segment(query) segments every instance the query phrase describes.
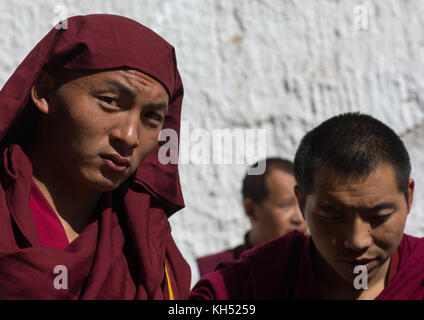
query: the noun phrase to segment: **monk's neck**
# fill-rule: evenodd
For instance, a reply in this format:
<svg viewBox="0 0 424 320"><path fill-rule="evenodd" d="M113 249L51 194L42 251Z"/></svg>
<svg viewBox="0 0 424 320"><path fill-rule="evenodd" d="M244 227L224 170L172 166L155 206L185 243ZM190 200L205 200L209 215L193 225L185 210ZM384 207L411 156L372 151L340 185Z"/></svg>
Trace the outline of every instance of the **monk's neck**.
<svg viewBox="0 0 424 320"><path fill-rule="evenodd" d="M33 164L33 180L43 195L57 215L63 226L70 242L72 242L92 220L95 212L96 207L103 192L101 192L88 189L69 178L68 179L66 173L60 172L59 168L55 168L55 164L40 163L39 159L34 154L31 158Z"/></svg>
<svg viewBox="0 0 424 320"><path fill-rule="evenodd" d="M271 240L271 238L267 235L268 236L264 236L265 233L252 226L252 227L248 234L248 239L247 237L248 242L251 246L255 246L257 245L265 242Z"/></svg>

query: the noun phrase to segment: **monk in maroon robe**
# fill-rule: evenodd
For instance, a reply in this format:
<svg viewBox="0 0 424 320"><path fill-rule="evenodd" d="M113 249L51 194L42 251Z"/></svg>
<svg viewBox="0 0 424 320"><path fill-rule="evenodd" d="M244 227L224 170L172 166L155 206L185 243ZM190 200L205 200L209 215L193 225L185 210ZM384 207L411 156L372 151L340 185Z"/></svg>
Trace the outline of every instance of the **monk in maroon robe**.
<svg viewBox="0 0 424 320"><path fill-rule="evenodd" d="M243 252L257 245L286 234L293 230L298 230L303 232L307 232L307 227L299 209L294 191L295 181L293 173L293 162L285 159L274 157L262 160L252 165L251 168L256 168L261 166L265 166L265 171L261 175L246 174L243 180L242 188L243 206L245 212L250 222L251 228L246 234L244 243L234 248L217 253L205 256L197 259L200 276L202 276L213 271L219 263L227 261L237 260Z"/></svg>
<svg viewBox="0 0 424 320"><path fill-rule="evenodd" d="M331 118L305 135L297 151L294 163L296 182L295 193L303 215L308 225L311 235L307 236L297 231L258 246L244 253L239 260L220 264L216 271L203 277L192 290L191 299L369 299L424 299L424 239L404 234L405 223L413 201L414 180L410 178L411 165L408 153L402 141L388 126L370 116L356 113L349 113Z"/></svg>
<svg viewBox="0 0 424 320"><path fill-rule="evenodd" d="M252 246L249 242L248 237L249 233L245 234L245 239L244 243L233 248L225 250L224 251L208 255L201 257L196 260L198 267L200 276L203 276L214 271L217 266L222 262L231 261L239 259L239 258L243 252L252 248Z"/></svg>
<svg viewBox="0 0 424 320"><path fill-rule="evenodd" d="M29 54L8 81L0 93L0 299L183 299L189 296L190 270L172 239L168 218L184 206L180 185L177 165L164 163L157 156L163 143L158 143L159 132L165 127L179 133L183 86L177 68L174 48L151 30L130 19L113 15L90 15L68 18L66 29L54 27Z"/></svg>

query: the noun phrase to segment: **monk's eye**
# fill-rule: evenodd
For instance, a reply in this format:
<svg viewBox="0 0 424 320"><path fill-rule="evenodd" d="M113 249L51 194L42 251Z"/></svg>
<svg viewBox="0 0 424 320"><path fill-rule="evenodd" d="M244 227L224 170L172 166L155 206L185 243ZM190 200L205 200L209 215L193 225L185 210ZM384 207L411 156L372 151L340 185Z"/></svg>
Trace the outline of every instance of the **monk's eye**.
<svg viewBox="0 0 424 320"><path fill-rule="evenodd" d="M118 100L115 98L107 96L101 96L97 98L103 103L108 105L117 106L117 104Z"/></svg>
<svg viewBox="0 0 424 320"><path fill-rule="evenodd" d="M392 213L389 214L379 215L377 215L372 217L371 220L375 223L382 223L388 220L392 215Z"/></svg>
<svg viewBox="0 0 424 320"><path fill-rule="evenodd" d="M148 120L157 124L162 124L163 120L164 122L164 117L161 113L153 111L149 111L144 114L144 117Z"/></svg>
<svg viewBox="0 0 424 320"><path fill-rule="evenodd" d="M289 208L295 203L292 201L286 201L284 202L278 203L278 208L285 209Z"/></svg>

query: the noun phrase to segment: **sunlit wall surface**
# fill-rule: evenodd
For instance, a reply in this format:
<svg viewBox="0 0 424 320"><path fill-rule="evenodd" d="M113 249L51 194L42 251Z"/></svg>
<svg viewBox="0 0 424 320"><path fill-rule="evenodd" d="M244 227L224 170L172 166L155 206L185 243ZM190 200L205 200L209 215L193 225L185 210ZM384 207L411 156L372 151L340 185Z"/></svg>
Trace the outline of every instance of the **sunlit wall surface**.
<svg viewBox="0 0 424 320"><path fill-rule="evenodd" d="M416 0L359 1L345 0L300 0L296 1L272 0L80 0L64 1L42 0L34 1L26 0L16 1L0 0L0 86L2 86L18 65L34 46L61 18L80 14L103 13L120 14L134 19L151 28L175 46L179 68L185 87L181 151L185 157L180 165L181 181L187 207L170 219L174 237L180 249L193 268L193 282L198 278L194 258L240 244L249 225L241 206L241 182L247 166L262 155L292 158L303 134L327 118L345 111L360 111L371 114L389 125L404 139L411 156L416 187L415 201L405 230L411 235L424 236L424 12L424 1ZM216 140L224 136L232 138L221 144ZM262 148L248 148L259 143Z"/></svg>

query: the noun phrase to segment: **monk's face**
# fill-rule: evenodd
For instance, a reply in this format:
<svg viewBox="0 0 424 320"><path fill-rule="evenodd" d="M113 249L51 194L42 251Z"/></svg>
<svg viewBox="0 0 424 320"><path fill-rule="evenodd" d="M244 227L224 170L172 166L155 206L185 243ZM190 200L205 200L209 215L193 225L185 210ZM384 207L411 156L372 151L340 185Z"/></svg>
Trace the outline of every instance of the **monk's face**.
<svg viewBox="0 0 424 320"><path fill-rule="evenodd" d="M85 186L98 191L107 191L115 189L131 175L157 144L159 132L162 128L168 107L168 94L162 85L154 79L140 72L133 70L116 70L102 72L73 74L60 84L49 94L44 115L44 130L48 132L44 137L55 163L64 174L70 176Z"/></svg>
<svg viewBox="0 0 424 320"><path fill-rule="evenodd" d="M262 239L266 241L278 237L296 229L305 232L307 228L306 223L301 214L294 191L295 181L293 176L279 169L272 169L267 176L265 181L269 195L259 204L255 206L255 218L254 226L262 235Z"/></svg>
<svg viewBox="0 0 424 320"><path fill-rule="evenodd" d="M373 277L384 279L387 272L391 256L399 244L402 237L413 194L414 182L410 178L408 190L410 205L408 206L404 193L400 191L396 182L395 173L391 165L382 164L367 177L356 179L351 179L338 175L327 169L317 170L314 174L314 181L313 192L306 197L303 209L303 213L309 227L314 244L318 252L319 259L328 269L336 272L344 279L352 283L359 272L354 273L355 266L360 265L366 267L368 275L368 282L372 281Z"/></svg>

